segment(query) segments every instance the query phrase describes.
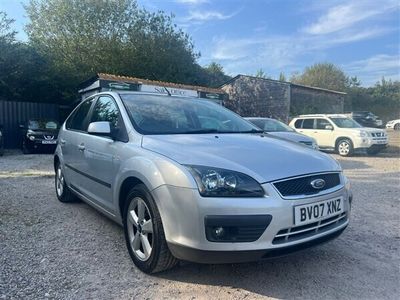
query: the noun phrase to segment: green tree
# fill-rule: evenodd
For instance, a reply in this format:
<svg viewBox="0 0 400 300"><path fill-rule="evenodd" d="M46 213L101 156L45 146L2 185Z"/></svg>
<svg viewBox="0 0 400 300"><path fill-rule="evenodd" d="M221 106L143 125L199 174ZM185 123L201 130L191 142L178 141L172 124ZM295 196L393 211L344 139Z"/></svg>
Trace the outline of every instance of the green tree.
<svg viewBox="0 0 400 300"><path fill-rule="evenodd" d="M6 13L0 11L0 98L9 100L20 101L41 101L58 102L63 98L62 90L59 89L48 68L49 62L33 48L28 44L20 42L16 40L16 32L13 28L14 20L7 17Z"/></svg>
<svg viewBox="0 0 400 300"><path fill-rule="evenodd" d="M31 0L26 7L29 22L26 28L30 42L35 49L49 61L54 74L63 75L76 89L76 85L96 73L101 72L132 76L176 82L193 83L201 70L196 61L199 56L194 50L193 43L189 36L177 28L173 21L173 17L162 12L152 13L138 7L136 0Z"/></svg>
<svg viewBox="0 0 400 300"><path fill-rule="evenodd" d="M348 78L342 70L338 67L331 63L318 63L306 68L303 73L298 75L294 75L291 79L291 82L299 84L322 88L339 91L345 91L348 86Z"/></svg>
<svg viewBox="0 0 400 300"><path fill-rule="evenodd" d="M282 72L280 72L279 77L279 79L277 80L284 82L286 81L286 77L284 73Z"/></svg>
<svg viewBox="0 0 400 300"><path fill-rule="evenodd" d="M263 70L261 67L260 70L259 68L254 76L260 78L268 79L271 77L267 76L267 75Z"/></svg>
<svg viewBox="0 0 400 300"><path fill-rule="evenodd" d="M219 64L215 62L213 62L208 65L204 67L205 76L203 85L204 84L211 87L217 87L221 85L230 79L231 77L225 74L222 65Z"/></svg>

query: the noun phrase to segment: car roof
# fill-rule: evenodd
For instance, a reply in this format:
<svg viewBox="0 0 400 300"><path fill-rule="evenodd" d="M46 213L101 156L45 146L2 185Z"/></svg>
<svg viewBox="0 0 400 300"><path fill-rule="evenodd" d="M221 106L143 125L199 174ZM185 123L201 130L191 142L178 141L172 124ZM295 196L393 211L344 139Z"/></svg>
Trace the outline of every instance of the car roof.
<svg viewBox="0 0 400 300"><path fill-rule="evenodd" d="M298 118L307 118L324 117L348 117L344 114L304 114L306 115L301 115L297 117L296 117L293 119Z"/></svg>
<svg viewBox="0 0 400 300"><path fill-rule="evenodd" d="M250 120L276 120L276 119L264 117L246 117L243 119Z"/></svg>

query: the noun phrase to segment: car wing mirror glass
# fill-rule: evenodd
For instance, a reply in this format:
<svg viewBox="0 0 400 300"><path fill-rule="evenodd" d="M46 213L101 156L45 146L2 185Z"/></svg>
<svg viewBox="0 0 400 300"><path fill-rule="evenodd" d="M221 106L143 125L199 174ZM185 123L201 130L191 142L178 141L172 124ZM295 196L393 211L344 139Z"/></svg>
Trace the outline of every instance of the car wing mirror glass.
<svg viewBox="0 0 400 300"><path fill-rule="evenodd" d="M325 128L327 130L333 130L334 129L332 125L326 125Z"/></svg>
<svg viewBox="0 0 400 300"><path fill-rule="evenodd" d="M105 136L111 136L111 127L109 122L104 121L101 121L97 122L93 122L89 124L88 131L89 134Z"/></svg>

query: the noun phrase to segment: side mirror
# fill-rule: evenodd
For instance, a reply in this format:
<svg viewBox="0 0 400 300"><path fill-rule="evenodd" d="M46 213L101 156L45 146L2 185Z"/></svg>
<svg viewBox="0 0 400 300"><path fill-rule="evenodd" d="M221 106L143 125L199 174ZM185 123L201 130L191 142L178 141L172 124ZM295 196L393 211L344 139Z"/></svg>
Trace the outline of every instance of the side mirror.
<svg viewBox="0 0 400 300"><path fill-rule="evenodd" d="M326 125L325 128L327 130L331 130L332 131L334 129L332 125Z"/></svg>
<svg viewBox="0 0 400 300"><path fill-rule="evenodd" d="M93 122L89 124L88 131L89 134L105 136L111 136L111 130L110 123L105 121L101 121L97 122Z"/></svg>

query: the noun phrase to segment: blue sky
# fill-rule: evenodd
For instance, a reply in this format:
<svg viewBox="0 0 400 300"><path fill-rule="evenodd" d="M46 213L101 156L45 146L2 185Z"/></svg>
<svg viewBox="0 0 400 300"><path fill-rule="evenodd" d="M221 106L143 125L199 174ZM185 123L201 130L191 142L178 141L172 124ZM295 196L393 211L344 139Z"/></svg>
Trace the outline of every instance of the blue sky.
<svg viewBox="0 0 400 300"><path fill-rule="evenodd" d="M244 74L255 74L259 68L275 79L282 70L288 77L295 72L301 72L305 67L317 62L327 61L337 64L350 76L357 75L364 86L372 85L382 77L400 80L399 70L400 66L399 43L400 31L399 0L243 0L138 0L139 4L151 11L161 10L175 15L175 23L192 36L196 50L201 53L200 64L205 65L213 61L220 63L229 75ZM0 0L0 10L5 10L16 22L17 30L21 30L26 21L20 0ZM19 39L27 39L24 34L20 32Z"/></svg>

